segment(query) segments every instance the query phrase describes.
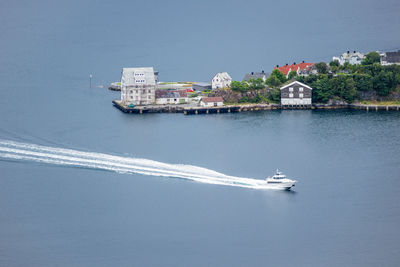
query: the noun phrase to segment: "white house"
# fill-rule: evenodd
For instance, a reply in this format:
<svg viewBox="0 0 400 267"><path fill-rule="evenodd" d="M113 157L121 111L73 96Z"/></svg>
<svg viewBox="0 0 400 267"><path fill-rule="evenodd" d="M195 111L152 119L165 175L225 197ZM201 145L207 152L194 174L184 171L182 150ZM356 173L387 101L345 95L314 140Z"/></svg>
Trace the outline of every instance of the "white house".
<svg viewBox="0 0 400 267"><path fill-rule="evenodd" d="M212 80L212 87L213 91L215 89L225 88L229 87L232 81L232 79L228 73L226 72L220 72L222 73L217 73Z"/></svg>
<svg viewBox="0 0 400 267"><path fill-rule="evenodd" d="M205 107L214 107L223 106L223 98L221 97L204 97L206 98L202 98L200 102L200 106Z"/></svg>
<svg viewBox="0 0 400 267"><path fill-rule="evenodd" d="M296 81L292 82L292 83L285 85L284 86L280 88L281 96L281 105L284 106L311 106L312 102L312 88L309 86L300 82Z"/></svg>
<svg viewBox="0 0 400 267"><path fill-rule="evenodd" d="M182 104L187 103L189 102L188 95L186 89L180 90L173 90L160 89L156 90L156 104L162 105L169 104Z"/></svg>
<svg viewBox="0 0 400 267"><path fill-rule="evenodd" d="M149 105L155 103L155 91L157 86L153 67L147 67L145 68L123 68L122 72L121 81L121 102L126 105Z"/></svg>
<svg viewBox="0 0 400 267"><path fill-rule="evenodd" d="M339 62L340 65L344 65L346 62L353 65L356 64L361 64L362 61L365 57L365 55L359 52L355 51L352 52L352 53L349 51L346 52L348 53L344 53L339 57L333 57L332 60L335 61L335 60Z"/></svg>

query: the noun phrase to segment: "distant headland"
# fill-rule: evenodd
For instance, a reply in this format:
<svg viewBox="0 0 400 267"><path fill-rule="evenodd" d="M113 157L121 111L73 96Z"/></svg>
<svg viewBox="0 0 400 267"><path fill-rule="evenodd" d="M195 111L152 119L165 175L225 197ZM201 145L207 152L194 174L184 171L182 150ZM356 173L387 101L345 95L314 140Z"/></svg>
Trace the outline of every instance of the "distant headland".
<svg viewBox="0 0 400 267"><path fill-rule="evenodd" d="M399 110L400 104L400 50L395 52L370 52L365 55L356 51L348 51L337 57L333 57L329 63L323 62L314 63L301 61L300 63L286 64L282 66L276 65L270 73L263 71L246 73L242 81L233 81L230 75L226 72L217 73L209 82L159 82L158 73L152 67L138 68L123 68L120 82L111 84L109 89L121 91L121 99L113 101L114 105L124 112L131 113L164 112L181 112L185 114L203 114L274 109L305 109L350 108L370 110Z"/></svg>

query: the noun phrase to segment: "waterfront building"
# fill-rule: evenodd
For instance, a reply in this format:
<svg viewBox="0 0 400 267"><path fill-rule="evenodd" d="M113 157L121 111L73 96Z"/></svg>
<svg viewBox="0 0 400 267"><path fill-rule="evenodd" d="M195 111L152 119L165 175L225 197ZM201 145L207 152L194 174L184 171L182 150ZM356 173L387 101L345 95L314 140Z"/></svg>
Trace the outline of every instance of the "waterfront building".
<svg viewBox="0 0 400 267"><path fill-rule="evenodd" d="M206 98L202 98L200 102L200 105L204 107L214 107L223 106L223 98L221 97L204 97Z"/></svg>
<svg viewBox="0 0 400 267"><path fill-rule="evenodd" d="M297 75L307 75L313 73L314 69L314 63L308 63L303 61L297 65L295 61L292 65L285 64L287 65L285 65L280 67L278 64L274 69L278 69L280 71L287 77L288 77L290 72L292 71L296 71Z"/></svg>
<svg viewBox="0 0 400 267"><path fill-rule="evenodd" d="M122 72L121 81L121 100L122 104L127 105L150 105L155 103L155 93L157 86L155 75L153 67L147 67L145 68L123 68Z"/></svg>
<svg viewBox="0 0 400 267"><path fill-rule="evenodd" d="M379 55L382 57L380 59L381 65L391 65L395 64L400 65L400 50L392 52L385 52Z"/></svg>
<svg viewBox="0 0 400 267"><path fill-rule="evenodd" d="M311 107L312 103L312 88L309 86L300 82L296 81L293 82L288 84L280 88L281 96L281 104L282 106L297 107Z"/></svg>
<svg viewBox="0 0 400 267"><path fill-rule="evenodd" d="M220 72L222 73L217 73L212 80L212 89L218 89L225 88L229 87L232 81L232 79L228 73L226 72Z"/></svg>
<svg viewBox="0 0 400 267"><path fill-rule="evenodd" d="M341 56L337 57L333 57L332 60L335 61L335 60L339 62L340 65L344 65L346 63L353 64L351 65L357 64L361 64L362 61L365 57L365 55L359 52L355 51L352 52L348 51L346 52L348 53L343 53Z"/></svg>
<svg viewBox="0 0 400 267"><path fill-rule="evenodd" d="M254 72L248 73L244 76L243 81L247 81L246 82L250 80L251 79L256 80L260 78L265 82L269 75L269 73L265 73L263 69L261 72Z"/></svg>
<svg viewBox="0 0 400 267"><path fill-rule="evenodd" d="M178 90L171 90L159 89L155 91L156 100L156 104L162 105L169 104L184 104L189 102L187 91L186 89Z"/></svg>

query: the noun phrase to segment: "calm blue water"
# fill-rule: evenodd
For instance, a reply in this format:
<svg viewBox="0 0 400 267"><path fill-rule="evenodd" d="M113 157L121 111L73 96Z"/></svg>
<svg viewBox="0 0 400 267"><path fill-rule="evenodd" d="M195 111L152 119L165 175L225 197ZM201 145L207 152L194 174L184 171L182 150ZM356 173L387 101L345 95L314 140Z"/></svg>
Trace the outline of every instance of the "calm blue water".
<svg viewBox="0 0 400 267"><path fill-rule="evenodd" d="M180 179L80 168L17 160L0 159L0 266L372 266L398 266L400 261L400 193L400 112L328 111L274 111L234 114L185 116L181 114L148 114L143 116L127 115L112 107L111 101L120 95L102 88L88 88L88 75L94 73L93 85L119 80L121 67L154 66L160 71L160 80L208 80L216 71L228 70L235 79L241 79L245 72L301 60L324 60L350 49L365 51L398 47L399 5L398 1L383 1L338 1L327 4L319 1L274 3L254 2L252 6L237 0L230 3L210 1L191 3L176 1L139 3L135 1L100 3L93 1L71 1L59 3L52 1L0 2L0 59L0 139L126 157L143 158L168 163L195 165L230 175L262 179L278 168L299 181L293 192L257 190L201 183ZM302 30L293 32L293 18L299 14L305 14L298 25ZM271 35L275 37L282 42L271 42ZM131 10L142 10L133 17ZM298 44L293 46L292 38L297 38ZM272 27L277 20L281 27Z"/></svg>

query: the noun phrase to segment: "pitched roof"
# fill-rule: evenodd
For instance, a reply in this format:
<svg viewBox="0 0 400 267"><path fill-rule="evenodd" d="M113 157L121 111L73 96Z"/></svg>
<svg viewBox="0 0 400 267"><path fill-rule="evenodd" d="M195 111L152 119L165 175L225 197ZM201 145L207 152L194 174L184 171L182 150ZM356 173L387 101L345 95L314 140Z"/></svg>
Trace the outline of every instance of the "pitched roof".
<svg viewBox="0 0 400 267"><path fill-rule="evenodd" d="M388 52L384 53L386 54L386 61L389 63L399 63L400 61L400 50L396 51L398 52Z"/></svg>
<svg viewBox="0 0 400 267"><path fill-rule="evenodd" d="M280 90L281 90L288 87L293 85L294 84L298 84L304 87L308 88L312 90L313 89L309 86L305 84L298 81L294 81L281 87Z"/></svg>
<svg viewBox="0 0 400 267"><path fill-rule="evenodd" d="M155 80L154 71L153 67L146 67L142 68L123 68L122 71L121 81L121 85L143 85L141 84L150 85L155 85Z"/></svg>
<svg viewBox="0 0 400 267"><path fill-rule="evenodd" d="M221 97L206 97L201 99L203 100L201 101L206 102L223 102L223 98Z"/></svg>
<svg viewBox="0 0 400 267"><path fill-rule="evenodd" d="M228 80L232 80L232 79L228 73L226 72L220 72L222 73L217 73L214 77L214 78L218 76L221 78L219 79Z"/></svg>
<svg viewBox="0 0 400 267"><path fill-rule="evenodd" d="M243 80L246 81L248 81L250 79L255 79L262 78L266 77L265 78L269 76L269 73L261 72L250 72L252 73L248 73L244 76Z"/></svg>
<svg viewBox="0 0 400 267"><path fill-rule="evenodd" d="M187 94L186 89L182 90L171 90L159 89L155 91L156 98L186 98L187 96Z"/></svg>
<svg viewBox="0 0 400 267"><path fill-rule="evenodd" d="M304 62L297 64L287 65L280 67L274 67L274 69L278 69L285 75L289 75L287 74L291 71L303 70L315 64L313 63L309 63Z"/></svg>

